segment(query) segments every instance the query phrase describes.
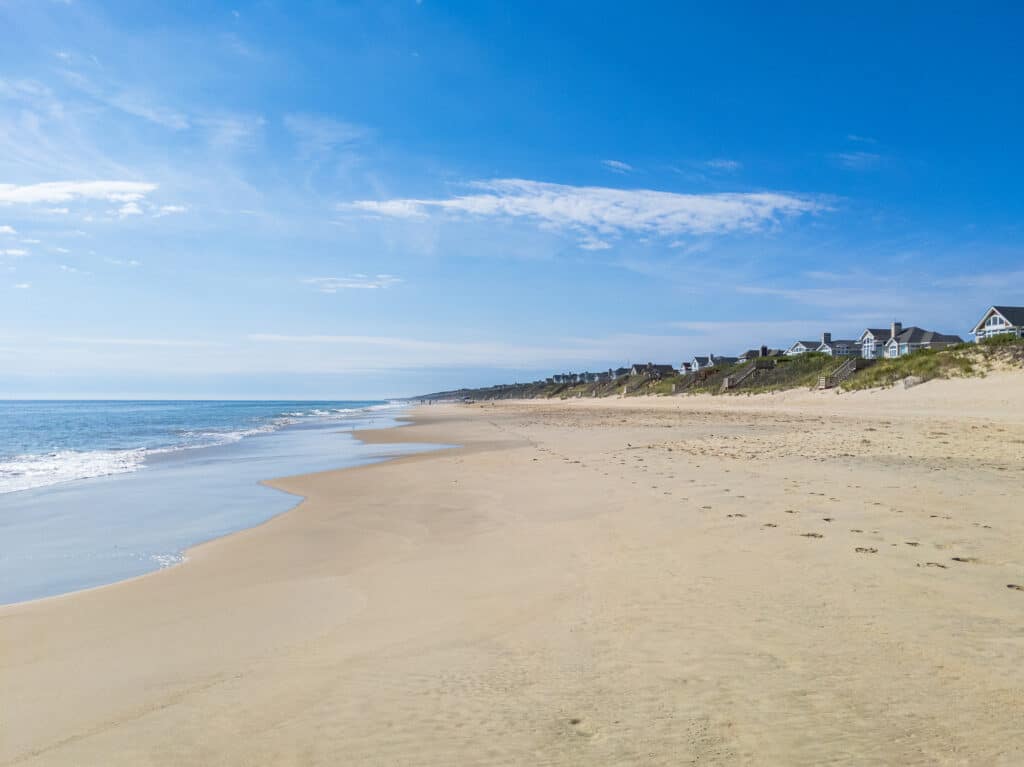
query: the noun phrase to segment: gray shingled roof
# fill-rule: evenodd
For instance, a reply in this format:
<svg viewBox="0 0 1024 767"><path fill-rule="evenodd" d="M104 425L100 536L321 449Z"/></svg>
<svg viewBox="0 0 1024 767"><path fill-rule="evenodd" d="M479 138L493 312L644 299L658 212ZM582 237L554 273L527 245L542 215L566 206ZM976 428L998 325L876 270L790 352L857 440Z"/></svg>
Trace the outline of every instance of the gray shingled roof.
<svg viewBox="0 0 1024 767"><path fill-rule="evenodd" d="M825 345L831 348L837 345L842 345L853 346L857 345L857 341L853 340L835 339L835 340L824 342L818 345Z"/></svg>
<svg viewBox="0 0 1024 767"><path fill-rule="evenodd" d="M929 331L916 326L912 326L902 330L895 338L897 343L907 343L916 344L942 342L949 343L960 343L964 340L956 335L941 334L933 331Z"/></svg>
<svg viewBox="0 0 1024 767"><path fill-rule="evenodd" d="M866 332L870 332L875 339L879 341L888 341L891 336L891 328L884 328L880 329L874 328L868 328Z"/></svg>
<svg viewBox="0 0 1024 767"><path fill-rule="evenodd" d="M998 306L993 307L997 311L1007 320L1012 324L1016 326L1024 326L1024 307Z"/></svg>

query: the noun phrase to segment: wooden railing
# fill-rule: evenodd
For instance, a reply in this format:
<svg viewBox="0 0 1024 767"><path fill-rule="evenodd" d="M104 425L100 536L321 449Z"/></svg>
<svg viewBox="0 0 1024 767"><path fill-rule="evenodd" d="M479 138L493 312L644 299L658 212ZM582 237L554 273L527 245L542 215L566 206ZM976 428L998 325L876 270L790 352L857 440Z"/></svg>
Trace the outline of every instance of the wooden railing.
<svg viewBox="0 0 1024 767"><path fill-rule="evenodd" d="M851 357L830 373L819 378L819 389L834 388L849 378L856 372L872 364L874 360L858 357Z"/></svg>
<svg viewBox="0 0 1024 767"><path fill-rule="evenodd" d="M726 391L738 386L752 375L759 369L756 361L752 361L744 368L739 372L733 375L727 376L723 379L721 391Z"/></svg>

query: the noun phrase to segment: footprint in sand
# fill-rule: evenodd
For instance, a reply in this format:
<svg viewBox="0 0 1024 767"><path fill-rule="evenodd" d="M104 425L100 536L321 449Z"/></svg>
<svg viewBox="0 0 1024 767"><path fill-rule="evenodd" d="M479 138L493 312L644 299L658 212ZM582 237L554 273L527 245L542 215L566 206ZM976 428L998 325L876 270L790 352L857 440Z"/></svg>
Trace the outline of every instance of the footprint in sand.
<svg viewBox="0 0 1024 767"><path fill-rule="evenodd" d="M878 549L873 547L856 547L855 552L859 553L870 554L874 554L878 552Z"/></svg>
<svg viewBox="0 0 1024 767"><path fill-rule="evenodd" d="M1024 591L1024 586L1016 584L1007 584L1007 588L1013 590Z"/></svg>
<svg viewBox="0 0 1024 767"><path fill-rule="evenodd" d="M979 559L972 557L962 557L956 556L958 557L951 557L952 561L963 563L977 563Z"/></svg>
<svg viewBox="0 0 1024 767"><path fill-rule="evenodd" d="M802 537L815 538L823 538L822 534L815 532L810 532L801 534Z"/></svg>
<svg viewBox="0 0 1024 767"><path fill-rule="evenodd" d="M765 527L772 528L776 528L778 524L772 523L766 523L762 526Z"/></svg>
<svg viewBox="0 0 1024 767"><path fill-rule="evenodd" d="M834 518L830 517L826 517L822 519L826 522L830 522L834 521Z"/></svg>
<svg viewBox="0 0 1024 767"><path fill-rule="evenodd" d="M946 565L936 562L926 562L925 565L927 567L937 567L943 569L947 569ZM921 563L916 566L921 567Z"/></svg>
<svg viewBox="0 0 1024 767"><path fill-rule="evenodd" d="M920 545L920 543L915 541L905 541L906 545L913 547L916 547Z"/></svg>

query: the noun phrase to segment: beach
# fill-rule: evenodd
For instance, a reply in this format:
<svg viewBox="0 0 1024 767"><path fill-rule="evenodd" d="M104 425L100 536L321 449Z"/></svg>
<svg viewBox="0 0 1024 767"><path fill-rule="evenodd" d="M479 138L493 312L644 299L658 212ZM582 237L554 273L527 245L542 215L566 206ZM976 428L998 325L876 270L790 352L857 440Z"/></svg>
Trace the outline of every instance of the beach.
<svg viewBox="0 0 1024 767"><path fill-rule="evenodd" d="M408 426L358 433L365 442L459 445L362 467L275 479L267 484L305 499L297 507L255 527L191 548L183 564L113 585L0 608L1 764L36 765L429 765L480 764L1015 765L1024 762L1024 514L1024 374L1000 371L989 376L851 394L793 391L775 395L589 399L422 406L408 411Z"/></svg>

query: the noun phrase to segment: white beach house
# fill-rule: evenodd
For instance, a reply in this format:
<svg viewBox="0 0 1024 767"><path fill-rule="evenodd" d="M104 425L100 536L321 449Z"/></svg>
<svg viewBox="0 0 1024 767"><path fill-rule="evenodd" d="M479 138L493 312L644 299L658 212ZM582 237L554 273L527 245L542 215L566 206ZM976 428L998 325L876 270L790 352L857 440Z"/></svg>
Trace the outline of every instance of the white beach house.
<svg viewBox="0 0 1024 767"><path fill-rule="evenodd" d="M831 333L822 333L822 338L821 342L816 349L817 352L827 354L831 356L858 356L861 352L861 348L857 341L850 339L842 339L836 340L832 339Z"/></svg>
<svg viewBox="0 0 1024 767"><path fill-rule="evenodd" d="M1024 307L991 306L972 331L977 343L996 335L1012 334L1019 338L1024 338Z"/></svg>
<svg viewBox="0 0 1024 767"><path fill-rule="evenodd" d="M866 329L857 342L861 348L861 356L868 359L900 357L922 349L938 349L964 342L961 337L927 330L916 326L904 328L900 322L893 322L889 329Z"/></svg>
<svg viewBox="0 0 1024 767"><path fill-rule="evenodd" d="M794 356L814 351L819 344L817 341L802 340L804 341L797 341L783 353L787 356Z"/></svg>
<svg viewBox="0 0 1024 767"><path fill-rule="evenodd" d="M869 328L863 332L856 342L860 348L862 357L868 359L877 359L883 356L885 345L895 333L902 331L902 324L895 321L889 329Z"/></svg>

